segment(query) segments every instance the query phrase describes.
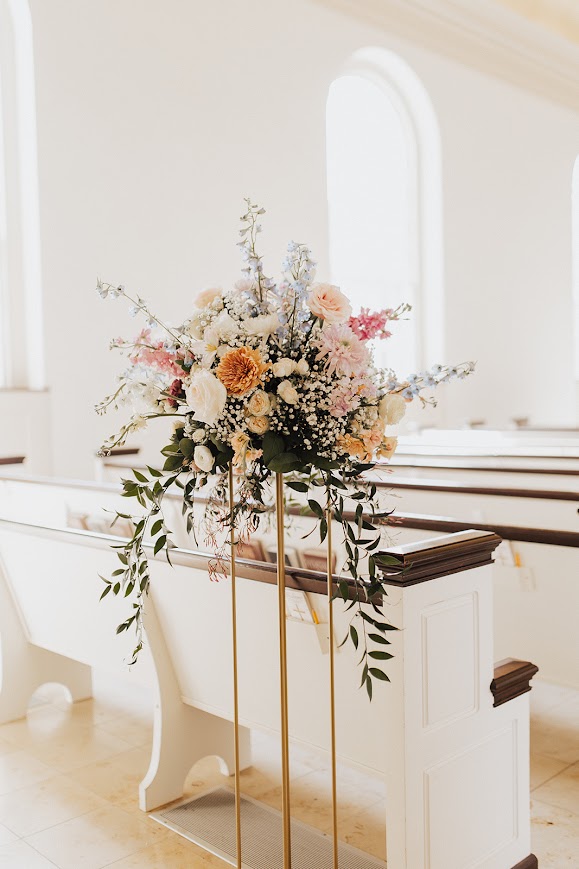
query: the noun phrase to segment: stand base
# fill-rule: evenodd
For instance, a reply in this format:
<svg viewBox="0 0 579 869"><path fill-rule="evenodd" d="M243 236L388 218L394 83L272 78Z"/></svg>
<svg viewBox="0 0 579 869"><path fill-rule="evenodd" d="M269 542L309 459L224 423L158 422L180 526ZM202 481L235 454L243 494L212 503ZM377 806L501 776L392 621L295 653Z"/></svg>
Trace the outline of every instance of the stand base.
<svg viewBox="0 0 579 869"><path fill-rule="evenodd" d="M235 851L235 801L234 792L225 788L216 788L178 806L155 812L149 816L218 857L231 866L236 866ZM243 868L248 869L283 869L283 850L282 817L280 812L247 796L242 796L241 803ZM301 822L292 820L291 825L292 849L292 869L332 869L332 841L331 837ZM346 844L339 843L339 869L384 869L386 863Z"/></svg>

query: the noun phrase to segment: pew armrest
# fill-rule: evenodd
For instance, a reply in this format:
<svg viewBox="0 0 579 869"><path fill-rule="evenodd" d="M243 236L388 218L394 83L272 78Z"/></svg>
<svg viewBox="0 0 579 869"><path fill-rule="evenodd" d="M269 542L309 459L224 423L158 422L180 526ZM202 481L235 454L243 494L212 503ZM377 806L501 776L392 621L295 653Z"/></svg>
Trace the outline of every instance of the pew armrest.
<svg viewBox="0 0 579 869"><path fill-rule="evenodd" d="M494 697L493 707L497 707L531 690L530 680L537 674L539 668L531 662L508 658L496 663L494 671L494 677L489 687Z"/></svg>

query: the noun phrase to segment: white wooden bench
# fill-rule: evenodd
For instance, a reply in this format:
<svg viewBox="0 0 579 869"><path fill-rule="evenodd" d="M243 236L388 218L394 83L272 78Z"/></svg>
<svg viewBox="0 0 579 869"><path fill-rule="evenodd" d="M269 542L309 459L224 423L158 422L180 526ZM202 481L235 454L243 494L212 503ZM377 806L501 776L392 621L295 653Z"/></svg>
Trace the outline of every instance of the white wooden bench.
<svg viewBox="0 0 579 869"><path fill-rule="evenodd" d="M387 785L388 869L464 869L468 866L496 869L537 866L529 851L529 726L528 681L535 669L511 665L494 679L491 554L498 541L494 534L469 532L392 550L405 572L390 579L386 617L401 630L391 633L394 656L388 667L391 683L376 691L372 705L358 686L357 654L348 644L336 654L337 738L339 759L384 776ZM114 627L121 619L122 600L96 602L102 585L96 573L109 574L116 561L107 536L1 520L0 525L0 642L2 646L2 688L0 694L0 722L25 714L28 695L43 681L61 681L77 699L90 693L90 666L98 663L122 672L131 637L115 637ZM229 581L209 582L206 555L176 550L173 569L159 556L152 563L153 585L146 616L146 650L130 676L152 686L155 710L151 767L140 788L141 807L146 811L179 797L189 768L203 756L214 753L232 770L232 691ZM277 654L277 595L274 566L240 562L238 588L241 742L241 768L250 764L249 737L251 728L279 729ZM313 626L288 621L290 737L324 751L328 744L327 662ZM309 593L323 624L328 621L324 576L289 569L286 583ZM345 633L348 619L339 603L334 604L338 639Z"/></svg>

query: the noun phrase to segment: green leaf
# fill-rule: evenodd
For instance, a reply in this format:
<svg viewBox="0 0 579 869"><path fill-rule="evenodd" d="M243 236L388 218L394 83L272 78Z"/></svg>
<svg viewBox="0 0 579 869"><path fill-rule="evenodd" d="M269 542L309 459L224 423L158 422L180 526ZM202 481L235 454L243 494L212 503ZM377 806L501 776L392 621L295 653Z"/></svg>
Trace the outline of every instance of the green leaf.
<svg viewBox="0 0 579 869"><path fill-rule="evenodd" d="M307 493L309 487L306 483L297 481L287 481L285 485L289 488L302 493Z"/></svg>
<svg viewBox="0 0 579 869"><path fill-rule="evenodd" d="M372 697L373 689L371 678L368 676L366 679L366 688L368 695L370 701L372 701Z"/></svg>
<svg viewBox="0 0 579 869"><path fill-rule="evenodd" d="M375 659L382 660L388 660L393 658L392 654L382 651L373 650L369 652L369 656Z"/></svg>
<svg viewBox="0 0 579 869"><path fill-rule="evenodd" d="M162 549L165 544L167 539L166 535L161 535L157 540L154 547L154 553L155 555Z"/></svg>
<svg viewBox="0 0 579 869"><path fill-rule="evenodd" d="M369 673L376 678L382 681L390 681L389 677L381 670L377 668L371 667L369 669Z"/></svg>
<svg viewBox="0 0 579 869"><path fill-rule="evenodd" d="M312 512L320 519L324 519L324 511L321 505L316 500L312 499L308 499L308 504Z"/></svg>
<svg viewBox="0 0 579 869"><path fill-rule="evenodd" d="M368 636L371 640L377 643L384 644L390 644L390 641L386 639L386 638L379 634L373 633L369 633Z"/></svg>
<svg viewBox="0 0 579 869"><path fill-rule="evenodd" d="M302 467L302 461L293 453L282 452L273 457L266 463L268 468L275 473L284 473L297 470Z"/></svg>
<svg viewBox="0 0 579 869"><path fill-rule="evenodd" d="M163 519L158 519L153 525L151 529L151 534L152 536L156 536L157 534L161 529L163 525Z"/></svg>
<svg viewBox="0 0 579 869"><path fill-rule="evenodd" d="M133 468L133 473L136 479L141 482L146 483L148 483L148 479L145 475L138 471L134 469Z"/></svg>
<svg viewBox="0 0 579 869"><path fill-rule="evenodd" d="M269 468L269 462L276 456L284 452L285 448L285 443L283 437L277 433L268 430L263 437L262 443L263 455L263 461Z"/></svg>
<svg viewBox="0 0 579 869"><path fill-rule="evenodd" d="M194 443L191 439L187 438L182 438L179 442L179 450L187 459L191 459L193 455L195 447Z"/></svg>
<svg viewBox="0 0 579 869"><path fill-rule="evenodd" d="M183 462L183 458L179 453L178 455L170 456L165 461L163 468L166 471L173 471L182 466Z"/></svg>
<svg viewBox="0 0 579 869"><path fill-rule="evenodd" d="M107 584L101 595L99 599L100 600L101 600L111 591L111 587L113 587L109 584L108 586Z"/></svg>
<svg viewBox="0 0 579 869"><path fill-rule="evenodd" d="M350 636L354 645L355 649L358 649L358 644L359 642L358 637L358 633L356 629L353 625L350 625Z"/></svg>

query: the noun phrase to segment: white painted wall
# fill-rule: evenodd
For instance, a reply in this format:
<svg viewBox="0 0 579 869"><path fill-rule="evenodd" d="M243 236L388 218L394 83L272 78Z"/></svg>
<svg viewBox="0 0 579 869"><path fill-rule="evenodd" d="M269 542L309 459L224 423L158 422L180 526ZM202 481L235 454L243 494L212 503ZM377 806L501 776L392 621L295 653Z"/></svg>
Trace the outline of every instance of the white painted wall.
<svg viewBox="0 0 579 869"><path fill-rule="evenodd" d="M327 218L325 180L325 102L328 86L355 50L374 45L396 50L413 66L431 95L441 128L443 155L447 360L474 358L480 363L475 379L448 388L440 395L444 422L452 426L476 415L500 426L515 414L549 422L574 420L574 386L572 372L570 246L570 189L573 161L579 150L579 115L305 0L223 0L211 4L200 0L30 0L34 30L48 382L51 389L54 471L61 475L91 475L91 452L115 425L92 415L92 406L110 387L119 360L107 352L108 338L135 328L119 303L101 303L93 290L96 275L137 289L169 317L182 317L200 285L230 282L237 274L236 223L245 194L266 206L264 246L275 269L289 237L309 241L319 260L319 273L327 272Z"/></svg>

